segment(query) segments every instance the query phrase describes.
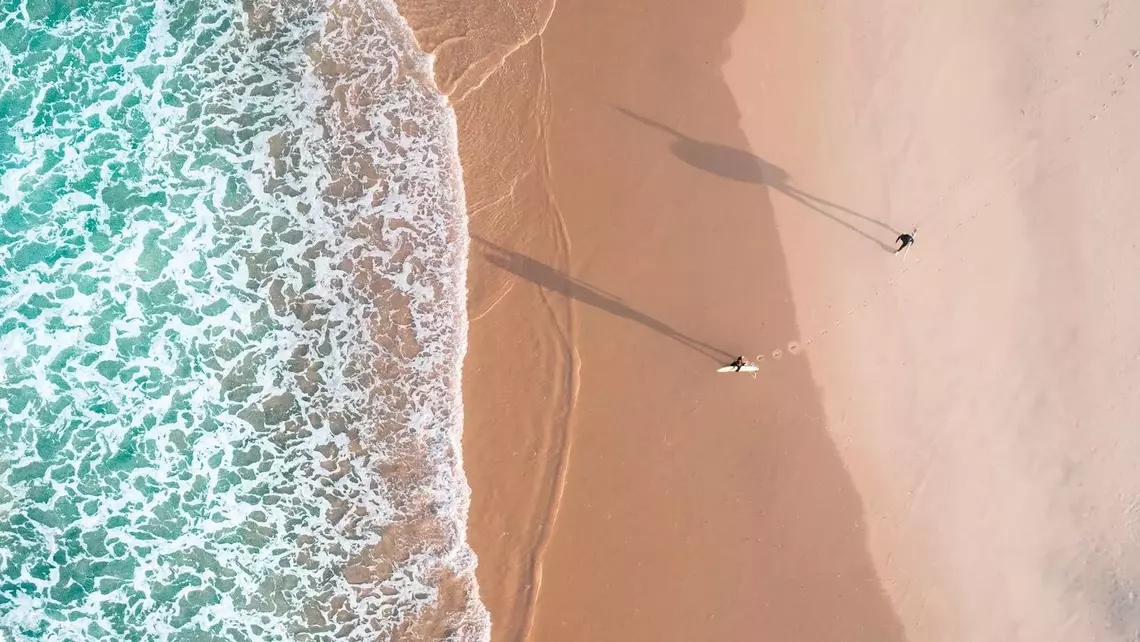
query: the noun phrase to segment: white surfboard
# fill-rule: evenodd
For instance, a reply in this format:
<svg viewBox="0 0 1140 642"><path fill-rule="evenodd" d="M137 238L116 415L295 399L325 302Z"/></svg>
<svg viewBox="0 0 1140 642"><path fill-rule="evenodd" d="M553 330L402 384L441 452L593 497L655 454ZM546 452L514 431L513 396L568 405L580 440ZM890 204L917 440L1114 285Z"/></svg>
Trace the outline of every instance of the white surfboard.
<svg viewBox="0 0 1140 642"><path fill-rule="evenodd" d="M756 365L748 364L741 367L738 371L735 366L726 366L722 367L717 370L718 373L736 372L747 372L749 373L758 372L759 369Z"/></svg>

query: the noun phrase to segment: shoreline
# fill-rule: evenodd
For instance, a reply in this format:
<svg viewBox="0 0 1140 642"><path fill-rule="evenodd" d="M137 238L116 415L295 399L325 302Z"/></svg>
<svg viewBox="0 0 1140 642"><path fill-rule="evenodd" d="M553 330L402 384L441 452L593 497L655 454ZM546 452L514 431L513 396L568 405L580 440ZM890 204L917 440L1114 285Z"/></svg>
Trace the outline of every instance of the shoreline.
<svg viewBox="0 0 1140 642"><path fill-rule="evenodd" d="M535 267L554 277L566 269L565 237L550 198L549 173L531 160L537 155L544 161L545 138L540 43L533 37L547 22L550 7L493 6L467 7L451 2L397 3L424 50L434 54L437 85L447 94L456 113L471 238L468 277L469 342L463 369L464 410L463 460L471 496L467 538L479 559L477 571L480 597L492 614L492 640L521 640L527 637L540 578L539 558L561 490L570 415L575 393L576 365L570 335L573 330L570 304L509 270Z"/></svg>
<svg viewBox="0 0 1140 642"><path fill-rule="evenodd" d="M855 629L875 640L902 640L902 632L865 551L858 496L827 433L808 364L797 354L794 312L765 179L774 168L750 153L731 90L720 75L728 40L743 18L743 2L712 10L638 2L614 8L600 3L563 1L551 15L494 13L502 4L467 13L454 2L399 3L424 49L435 55L437 84L453 95L470 217L469 353L464 368L464 463L472 495L469 541L479 558L480 593L492 616L492 639L735 639L756 634L846 640ZM773 341L793 347L783 359L770 361L756 380L710 377L718 362ZM691 228L689 218L705 209L723 213L717 223ZM482 43L463 34L489 32L516 38ZM751 251L734 257L719 251L744 239ZM578 44L587 32L596 44L587 53Z"/></svg>
<svg viewBox="0 0 1140 642"><path fill-rule="evenodd" d="M829 1L815 5L727 0L710 8L636 0L615 6L589 0L529 5L523 0L490 0L470 7L455 0L404 0L420 45L435 54L437 82L456 108L473 238L470 272L471 351L465 366L465 462L472 495L469 541L480 558L477 574L497 640L665 639L1086 640L1118 642L1138 632L1134 508L1140 488L1131 472L1140 439L1118 429L1139 413L1139 300L1117 284L1140 269L1140 253L1104 252L1103 240L1137 238L1132 206L1140 197L1136 126L1137 8L1084 2L1058 6ZM711 378L717 360L764 350L758 378ZM894 235L918 226L918 243L908 257L891 256Z"/></svg>

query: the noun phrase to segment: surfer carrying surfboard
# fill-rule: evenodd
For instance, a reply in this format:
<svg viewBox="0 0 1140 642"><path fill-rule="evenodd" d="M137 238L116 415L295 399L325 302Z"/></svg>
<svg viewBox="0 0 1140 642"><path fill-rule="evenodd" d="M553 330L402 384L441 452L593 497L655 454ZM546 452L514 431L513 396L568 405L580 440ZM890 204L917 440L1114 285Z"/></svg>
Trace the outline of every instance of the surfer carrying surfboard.
<svg viewBox="0 0 1140 642"><path fill-rule="evenodd" d="M901 252L914 243L914 234L918 231L913 229L911 233L904 233L898 236L895 243L901 243L900 247L896 250L896 254Z"/></svg>
<svg viewBox="0 0 1140 642"><path fill-rule="evenodd" d="M733 362L717 369L717 373L738 373L743 372L750 373L754 373L758 372L758 367L754 364L746 361L744 357L740 356Z"/></svg>

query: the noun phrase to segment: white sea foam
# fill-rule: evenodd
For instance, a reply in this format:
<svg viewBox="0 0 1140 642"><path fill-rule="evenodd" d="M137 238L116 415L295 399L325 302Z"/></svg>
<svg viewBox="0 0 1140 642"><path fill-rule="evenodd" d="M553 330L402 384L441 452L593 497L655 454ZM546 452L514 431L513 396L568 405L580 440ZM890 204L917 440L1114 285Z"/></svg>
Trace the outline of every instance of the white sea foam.
<svg viewBox="0 0 1140 642"><path fill-rule="evenodd" d="M485 640L489 621L474 589L474 558L464 539L468 496L460 465L460 366L465 347L465 219L452 113L430 83L430 67L389 1L283 2L173 4L95 2L68 15L31 15L29 7L3 18L9 31L0 64L19 71L0 98L28 109L2 122L12 139L0 160L0 412L0 633L14 640L140 639L171 640L395 639L418 636Z"/></svg>

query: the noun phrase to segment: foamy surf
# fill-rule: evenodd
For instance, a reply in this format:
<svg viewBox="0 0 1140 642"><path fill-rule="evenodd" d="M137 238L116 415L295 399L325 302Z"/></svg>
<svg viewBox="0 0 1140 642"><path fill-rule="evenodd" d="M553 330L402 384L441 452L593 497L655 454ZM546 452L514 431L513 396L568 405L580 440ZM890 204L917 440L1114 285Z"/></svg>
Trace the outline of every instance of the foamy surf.
<svg viewBox="0 0 1140 642"><path fill-rule="evenodd" d="M474 559L464 539L468 495L460 466L460 365L465 347L465 222L452 114L430 81L429 65L389 2L178 3L98 0L81 7L29 1L5 4L0 27L0 186L0 637L16 640L147 639L159 640L486 639L489 620L474 587Z"/></svg>

